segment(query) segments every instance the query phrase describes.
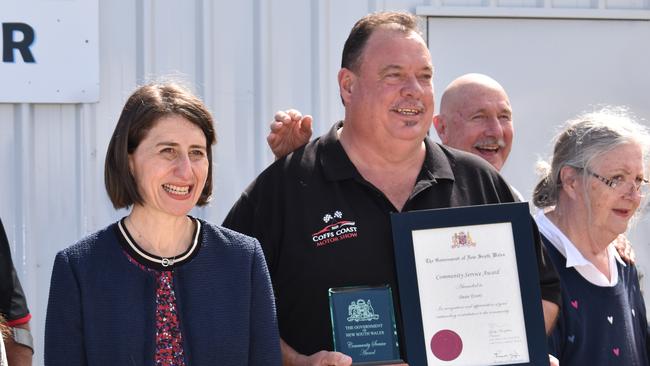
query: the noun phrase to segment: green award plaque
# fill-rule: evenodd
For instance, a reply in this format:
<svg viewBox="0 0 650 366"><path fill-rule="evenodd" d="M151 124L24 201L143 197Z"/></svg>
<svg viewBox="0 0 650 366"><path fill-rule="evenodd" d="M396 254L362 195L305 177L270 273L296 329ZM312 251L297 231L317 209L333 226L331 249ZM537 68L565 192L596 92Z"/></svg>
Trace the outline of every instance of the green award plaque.
<svg viewBox="0 0 650 366"><path fill-rule="evenodd" d="M329 300L335 351L341 352L353 358L353 364L360 365L401 363L391 290L388 285L372 287L345 287L329 289Z"/></svg>

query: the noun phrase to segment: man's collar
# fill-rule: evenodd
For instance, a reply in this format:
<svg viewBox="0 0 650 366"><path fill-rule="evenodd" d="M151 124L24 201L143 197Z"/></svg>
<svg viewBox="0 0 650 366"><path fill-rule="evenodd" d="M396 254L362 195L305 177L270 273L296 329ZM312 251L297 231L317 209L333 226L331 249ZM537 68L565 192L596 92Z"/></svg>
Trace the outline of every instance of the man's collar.
<svg viewBox="0 0 650 366"><path fill-rule="evenodd" d="M452 164L455 164L455 161L445 148L439 144L434 142L427 136L424 141L426 150L425 160L422 168L421 175L426 174L429 179L433 181L440 179L455 180L452 168Z"/></svg>
<svg viewBox="0 0 650 366"><path fill-rule="evenodd" d="M327 133L321 137L319 143L322 147L318 158L324 172L326 178L333 181L349 179L361 176L349 158L339 140L337 131L343 126L343 120L335 123Z"/></svg>
<svg viewBox="0 0 650 366"><path fill-rule="evenodd" d="M349 158L339 140L337 132L343 125L342 120L333 125L331 129L324 135L320 139L321 150L319 160L327 179L335 181L361 177L358 171ZM452 157L448 154L444 148L427 137L424 141L426 150L424 163L418 177L419 182L423 181L434 182L438 179L454 180L452 165L455 163Z"/></svg>

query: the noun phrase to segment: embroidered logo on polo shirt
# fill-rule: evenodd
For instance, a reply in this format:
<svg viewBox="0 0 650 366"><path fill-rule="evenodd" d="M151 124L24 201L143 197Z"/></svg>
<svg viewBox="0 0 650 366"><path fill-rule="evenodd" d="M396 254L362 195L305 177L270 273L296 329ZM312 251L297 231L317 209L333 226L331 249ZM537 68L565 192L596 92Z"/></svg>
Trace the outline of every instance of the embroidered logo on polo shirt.
<svg viewBox="0 0 650 366"><path fill-rule="evenodd" d="M355 221L345 220L343 217L343 213L337 210L333 214L327 213L324 215L322 219L326 225L320 230L312 234L312 240L316 245L318 247L326 245L348 239L357 237L357 227Z"/></svg>

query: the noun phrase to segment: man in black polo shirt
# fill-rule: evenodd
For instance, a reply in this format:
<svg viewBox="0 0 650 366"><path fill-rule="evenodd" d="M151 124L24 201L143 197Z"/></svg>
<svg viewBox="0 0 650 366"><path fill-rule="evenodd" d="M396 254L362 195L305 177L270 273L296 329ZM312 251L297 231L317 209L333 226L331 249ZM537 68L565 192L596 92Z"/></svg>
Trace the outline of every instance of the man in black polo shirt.
<svg viewBox="0 0 650 366"><path fill-rule="evenodd" d="M258 238L264 249L274 285L284 364L348 365L351 358L332 351L332 342L327 293L329 287L388 284L395 289L397 285L389 214L394 212L514 201L508 185L488 163L470 154L448 149L429 140L426 136L433 119L434 106L431 59L426 44L417 29L416 18L405 13L377 13L365 17L355 24L344 47L342 65L338 75L341 97L345 106L345 120L334 125L328 133L270 166L247 188L224 221L224 225ZM559 281L554 271L539 270L543 274L542 291L544 298L559 303ZM399 329L401 324L399 299L394 291Z"/></svg>
<svg viewBox="0 0 650 366"><path fill-rule="evenodd" d="M11 330L11 334L4 338L9 366L27 366L32 365L33 343L29 325L31 317L21 285L12 262L10 249L8 240L0 219L0 313L5 319Z"/></svg>

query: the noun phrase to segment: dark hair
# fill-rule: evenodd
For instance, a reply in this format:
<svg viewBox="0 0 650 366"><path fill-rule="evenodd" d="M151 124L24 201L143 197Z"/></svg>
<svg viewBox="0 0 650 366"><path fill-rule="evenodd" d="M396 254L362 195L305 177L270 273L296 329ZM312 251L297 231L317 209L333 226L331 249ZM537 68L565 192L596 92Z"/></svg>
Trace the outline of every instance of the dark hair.
<svg viewBox="0 0 650 366"><path fill-rule="evenodd" d="M211 146L216 142L216 138L212 116L201 100L184 87L174 83L153 83L138 88L128 99L123 109L108 146L105 163L105 186L111 202L116 209L123 208L136 204L142 204L143 200L137 188L137 184L129 168L129 154L133 153L149 131L161 118L172 115L177 115L183 117L202 130L206 138L207 156L209 164L207 177L205 185L197 205L202 206L209 202L212 192L212 155Z"/></svg>
<svg viewBox="0 0 650 366"><path fill-rule="evenodd" d="M413 32L422 35L418 26L418 19L415 15L404 12L378 12L367 15L356 22L351 31L344 45L342 56L341 67L346 68L354 72L358 71L361 55L366 44L372 33L380 26L394 24L400 26L396 29L404 33Z"/></svg>

